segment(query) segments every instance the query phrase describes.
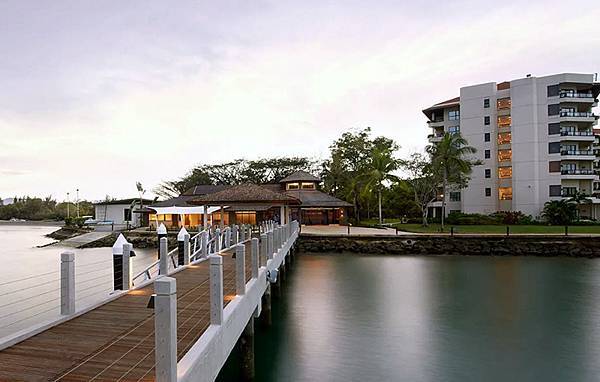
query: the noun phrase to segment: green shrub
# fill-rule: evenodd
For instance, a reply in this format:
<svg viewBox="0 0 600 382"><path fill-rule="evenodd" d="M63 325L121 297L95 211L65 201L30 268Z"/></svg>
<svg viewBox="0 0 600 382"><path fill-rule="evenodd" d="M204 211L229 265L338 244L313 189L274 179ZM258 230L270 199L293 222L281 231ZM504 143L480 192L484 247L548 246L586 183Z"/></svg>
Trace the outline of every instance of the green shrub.
<svg viewBox="0 0 600 382"><path fill-rule="evenodd" d="M499 224L514 225L522 225L531 224L534 222L532 217L530 215L526 215L520 211L499 211L490 215L490 216L497 220Z"/></svg>
<svg viewBox="0 0 600 382"><path fill-rule="evenodd" d="M451 212L446 219L447 224L454 225L482 225L499 224L498 220L491 216L486 215L482 214L467 214L459 212Z"/></svg>

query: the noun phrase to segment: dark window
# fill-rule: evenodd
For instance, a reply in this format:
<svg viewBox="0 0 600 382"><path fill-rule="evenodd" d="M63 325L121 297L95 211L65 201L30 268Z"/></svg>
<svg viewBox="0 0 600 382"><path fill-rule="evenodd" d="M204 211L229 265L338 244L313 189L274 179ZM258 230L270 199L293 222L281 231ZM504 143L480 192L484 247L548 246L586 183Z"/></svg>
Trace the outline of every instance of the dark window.
<svg viewBox="0 0 600 382"><path fill-rule="evenodd" d="M557 196L561 196L561 185L550 185L549 188L549 195L550 197Z"/></svg>
<svg viewBox="0 0 600 382"><path fill-rule="evenodd" d="M489 108L490 106L490 100L489 98L485 98L483 101L484 108Z"/></svg>
<svg viewBox="0 0 600 382"><path fill-rule="evenodd" d="M561 172L561 161L549 161L549 171L550 173Z"/></svg>
<svg viewBox="0 0 600 382"><path fill-rule="evenodd" d="M552 105L548 105L548 115L551 116L558 115L560 110L560 105L558 104L550 104Z"/></svg>
<svg viewBox="0 0 600 382"><path fill-rule="evenodd" d="M124 209L124 221L131 221L132 214L131 213L131 209Z"/></svg>
<svg viewBox="0 0 600 382"><path fill-rule="evenodd" d="M484 119L484 125L490 125L490 116L485 116Z"/></svg>
<svg viewBox="0 0 600 382"><path fill-rule="evenodd" d="M491 154L490 150L485 150L484 153L484 158L486 159L490 159L491 155Z"/></svg>
<svg viewBox="0 0 600 382"><path fill-rule="evenodd" d="M485 195L486 197L490 197L491 195L491 188L485 188Z"/></svg>
<svg viewBox="0 0 600 382"><path fill-rule="evenodd" d="M450 201L454 201L456 202L461 200L461 193L459 192L451 192L449 193Z"/></svg>
<svg viewBox="0 0 600 382"><path fill-rule="evenodd" d="M484 133L484 142L490 142L490 133Z"/></svg>
<svg viewBox="0 0 600 382"><path fill-rule="evenodd" d="M552 123L548 124L548 133L549 135L553 135L560 134L561 130L560 123Z"/></svg>
<svg viewBox="0 0 600 382"><path fill-rule="evenodd" d="M551 142L550 144L549 142L548 150L549 154L558 153L560 153L560 142Z"/></svg>
<svg viewBox="0 0 600 382"><path fill-rule="evenodd" d="M558 96L559 94L559 85L552 85L547 87L547 96L550 97Z"/></svg>
<svg viewBox="0 0 600 382"><path fill-rule="evenodd" d="M491 178L491 169L485 169L485 178Z"/></svg>

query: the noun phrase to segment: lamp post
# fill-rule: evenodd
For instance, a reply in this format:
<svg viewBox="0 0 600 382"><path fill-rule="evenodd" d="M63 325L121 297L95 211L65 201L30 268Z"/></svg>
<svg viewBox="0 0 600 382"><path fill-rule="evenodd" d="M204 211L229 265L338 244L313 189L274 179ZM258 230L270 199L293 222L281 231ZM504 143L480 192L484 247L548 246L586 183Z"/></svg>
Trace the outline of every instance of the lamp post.
<svg viewBox="0 0 600 382"><path fill-rule="evenodd" d="M68 191L67 194L67 218L70 218L70 202L69 197L70 193Z"/></svg>
<svg viewBox="0 0 600 382"><path fill-rule="evenodd" d="M77 218L81 217L80 216L79 203L79 190L77 187L76 192L77 192L76 197L76 204Z"/></svg>

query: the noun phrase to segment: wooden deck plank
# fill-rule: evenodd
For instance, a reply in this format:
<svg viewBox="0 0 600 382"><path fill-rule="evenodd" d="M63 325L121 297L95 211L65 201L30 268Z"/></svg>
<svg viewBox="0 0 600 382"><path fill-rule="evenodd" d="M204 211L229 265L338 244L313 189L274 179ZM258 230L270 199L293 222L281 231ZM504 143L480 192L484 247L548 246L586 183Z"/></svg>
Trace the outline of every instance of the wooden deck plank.
<svg viewBox="0 0 600 382"><path fill-rule="evenodd" d="M87 381L91 379L98 381L154 381L154 311L145 307L154 288L152 284L141 289L133 291L76 318L56 326L0 352L0 381ZM209 276L209 262L204 262L172 275L177 280L178 360L182 357L210 325ZM224 305L228 304L235 295L235 260L230 253L224 253L223 257L224 287ZM251 279L250 244L246 244L246 281Z"/></svg>

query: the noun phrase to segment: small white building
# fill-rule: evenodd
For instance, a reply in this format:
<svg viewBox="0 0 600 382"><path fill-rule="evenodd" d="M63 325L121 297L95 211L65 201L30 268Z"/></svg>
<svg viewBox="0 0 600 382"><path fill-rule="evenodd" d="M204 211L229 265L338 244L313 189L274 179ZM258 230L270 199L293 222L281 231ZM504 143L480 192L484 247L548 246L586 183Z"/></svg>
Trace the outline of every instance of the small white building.
<svg viewBox="0 0 600 382"><path fill-rule="evenodd" d="M111 230L132 227L139 227L143 225L142 216L138 213L132 212L141 208L139 197L126 199L105 201L94 204L95 210L95 219L97 223L96 228ZM152 200L143 199L142 201L145 207L146 206L152 203Z"/></svg>

